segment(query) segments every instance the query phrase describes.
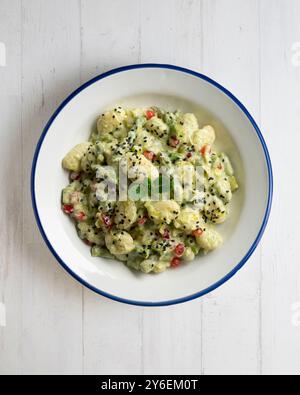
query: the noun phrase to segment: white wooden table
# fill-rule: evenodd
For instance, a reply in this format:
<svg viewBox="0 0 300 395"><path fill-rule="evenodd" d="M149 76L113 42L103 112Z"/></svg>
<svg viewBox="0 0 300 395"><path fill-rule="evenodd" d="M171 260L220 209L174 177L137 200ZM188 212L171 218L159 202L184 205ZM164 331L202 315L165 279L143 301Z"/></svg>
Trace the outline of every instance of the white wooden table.
<svg viewBox="0 0 300 395"><path fill-rule="evenodd" d="M0 0L0 189L0 373L65 374L300 374L300 289L299 228L300 212L298 205L300 190L298 178L300 141L300 0L43 0ZM118 66L141 62L171 63L194 69L209 75L229 88L246 104L261 126L269 147L275 174L275 192L272 216L262 243L244 269L229 283L203 299L168 308L138 308L112 302L85 289L63 271L47 249L38 232L32 212L29 188L31 162L36 143L45 123L60 102L81 83L102 72Z"/></svg>

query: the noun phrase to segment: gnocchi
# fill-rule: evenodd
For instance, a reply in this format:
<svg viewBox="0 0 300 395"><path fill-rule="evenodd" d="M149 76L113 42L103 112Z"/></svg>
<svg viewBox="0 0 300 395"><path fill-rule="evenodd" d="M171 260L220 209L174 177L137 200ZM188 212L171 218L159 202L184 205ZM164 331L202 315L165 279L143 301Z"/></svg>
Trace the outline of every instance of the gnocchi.
<svg viewBox="0 0 300 395"><path fill-rule="evenodd" d="M89 141L76 145L62 160L62 167L70 172L70 183L63 189L61 199L63 211L75 222L78 235L91 249L91 256L118 260L129 268L147 274L157 274L195 260L200 252L209 253L222 245L222 237L216 228L229 217L231 200L239 187L231 161L225 153L216 152L213 147L216 139L215 129L208 125L201 125L194 113L171 112L157 107L128 109L118 106L102 114L97 121L97 127L92 131ZM125 200L121 186L124 177L127 196ZM194 171L200 168L202 173Z"/></svg>

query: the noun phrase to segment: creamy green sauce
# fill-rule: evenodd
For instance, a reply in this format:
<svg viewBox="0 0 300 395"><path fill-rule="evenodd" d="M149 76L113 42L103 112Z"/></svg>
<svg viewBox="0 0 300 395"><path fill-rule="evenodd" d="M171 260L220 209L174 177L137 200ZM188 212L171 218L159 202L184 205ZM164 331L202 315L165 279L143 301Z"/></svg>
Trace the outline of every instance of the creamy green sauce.
<svg viewBox="0 0 300 395"><path fill-rule="evenodd" d="M90 246L92 256L119 260L130 268L147 273L161 273L170 267L174 268L186 262L193 261L198 254L207 253L221 246L222 238L216 229L217 225L222 223L228 218L233 192L237 190L238 186L230 160L226 154L213 151L213 147L216 137L214 129L210 126L200 127L197 119L193 113L184 114L179 111L170 112L154 107L150 109L125 109L118 107L101 115L97 123L97 130L93 131L88 142L84 142L74 147L63 159L63 167L70 172L70 183L62 192L62 205L64 212L74 220L79 237ZM125 166L128 172L127 195L129 199L121 199L121 182L124 178ZM109 195L107 185L116 194L114 199ZM182 180L188 169L193 171L189 177Z"/></svg>

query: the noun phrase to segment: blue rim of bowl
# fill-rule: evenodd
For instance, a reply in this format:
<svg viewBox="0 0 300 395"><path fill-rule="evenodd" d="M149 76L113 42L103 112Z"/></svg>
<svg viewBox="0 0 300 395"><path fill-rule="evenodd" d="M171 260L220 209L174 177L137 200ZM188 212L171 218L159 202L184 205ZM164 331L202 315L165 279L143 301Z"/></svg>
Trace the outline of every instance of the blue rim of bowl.
<svg viewBox="0 0 300 395"><path fill-rule="evenodd" d="M212 79L200 73L182 67L166 64L160 64L151 63L147 64L140 64L130 65L114 69L104 73L90 80L82 85L66 98L54 113L46 125L38 142L33 159L31 175L31 193L33 209L39 230L46 244L51 252L64 269L74 278L87 288L103 296L118 302L139 306L148 306L157 307L173 305L190 301L203 296L217 289L233 277L246 263L252 255L257 247L262 237L267 225L271 210L273 194L273 174L271 161L267 146L260 130L254 119L244 105L227 89ZM247 253L237 266L228 274L223 278L208 288L194 294L172 300L157 302L136 301L112 295L97 288L88 283L71 270L67 264L58 255L48 239L41 222L37 208L35 192L35 177L37 162L42 144L52 124L58 115L69 102L83 90L98 81L115 74L136 69L147 69L150 68L155 68L173 70L192 75L205 81L217 88L229 97L243 112L251 123L255 130L262 146L265 156L268 172L269 186L267 206L262 225L254 242Z"/></svg>

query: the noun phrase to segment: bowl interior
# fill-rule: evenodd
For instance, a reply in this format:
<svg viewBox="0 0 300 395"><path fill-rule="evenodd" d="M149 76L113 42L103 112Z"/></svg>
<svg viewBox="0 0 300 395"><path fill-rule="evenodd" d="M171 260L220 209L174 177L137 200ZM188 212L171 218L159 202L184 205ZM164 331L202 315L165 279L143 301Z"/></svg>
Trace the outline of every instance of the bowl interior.
<svg viewBox="0 0 300 395"><path fill-rule="evenodd" d="M43 232L55 253L73 274L91 287L114 297L143 304L152 303L165 303L186 298L208 289L218 283L236 269L254 244L263 225L269 202L269 174L264 149L252 123L236 102L216 86L194 75L178 70L154 67L125 70L95 81L68 100L53 120L45 134L38 153L33 182L36 209ZM215 127L217 134L217 148L226 152L232 160L240 187L234 197L230 217L226 223L218 228L225 239L223 247L207 256L201 256L192 263L187 264L175 270L169 270L159 275L146 275L131 271L120 262L91 257L89 249L78 237L73 223L60 210L60 196L62 188L68 184L68 176L61 166L61 161L65 154L76 144L88 139L97 117L104 110L120 104L125 107L161 106L171 110L178 109L196 114L201 126L209 124Z"/></svg>

